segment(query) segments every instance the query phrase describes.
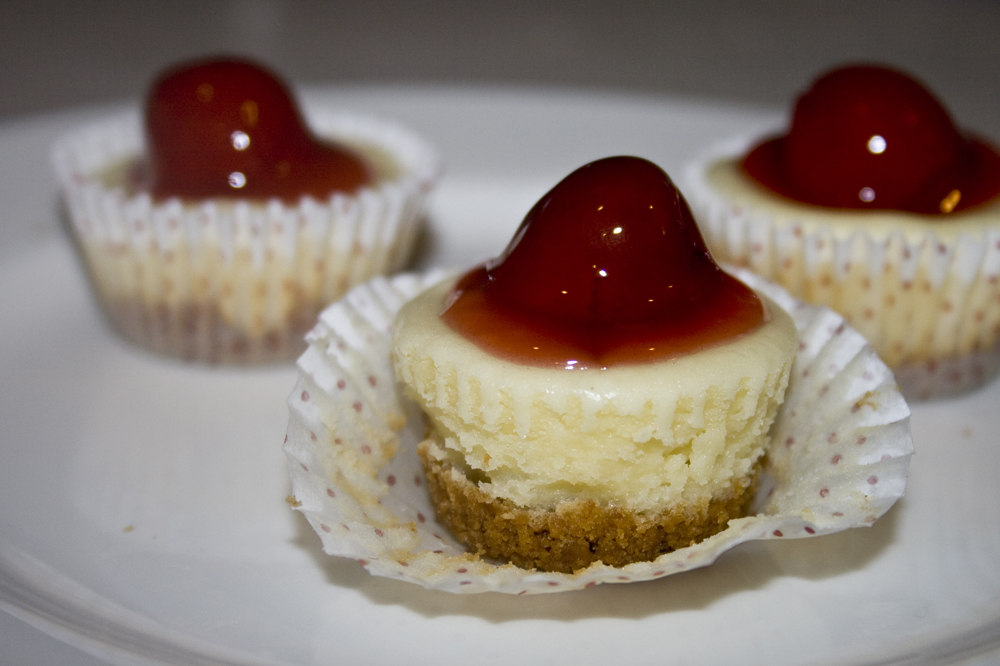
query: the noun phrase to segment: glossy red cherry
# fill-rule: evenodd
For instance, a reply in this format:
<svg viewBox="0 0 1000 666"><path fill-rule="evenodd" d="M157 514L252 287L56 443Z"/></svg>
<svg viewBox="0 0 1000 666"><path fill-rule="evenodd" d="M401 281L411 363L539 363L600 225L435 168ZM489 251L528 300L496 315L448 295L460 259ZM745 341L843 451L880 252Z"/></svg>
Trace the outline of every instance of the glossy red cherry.
<svg viewBox="0 0 1000 666"><path fill-rule="evenodd" d="M532 207L502 255L465 275L457 284L443 318L450 326L492 354L526 364L579 368L657 360L689 352L748 331L763 322L764 308L756 293L718 268L708 252L688 207L668 176L653 163L634 157L614 157L593 162L571 173Z"/></svg>
<svg viewBox="0 0 1000 666"><path fill-rule="evenodd" d="M273 74L257 64L239 60L214 60L182 65L158 76L147 96L145 118L149 157L148 187L156 198L175 196L186 198L234 197L262 199L275 197L294 202L305 194L322 199L334 192L353 192L372 180L368 165L348 151L316 139L307 128L288 88Z"/></svg>
<svg viewBox="0 0 1000 666"><path fill-rule="evenodd" d="M781 194L806 203L834 208L896 210L928 214L950 213L981 203L1000 192L1000 157L983 142L963 138L940 101L917 81L899 71L877 66L858 65L836 69L818 78L796 103L789 134L758 145L744 160L744 169L751 177Z"/></svg>

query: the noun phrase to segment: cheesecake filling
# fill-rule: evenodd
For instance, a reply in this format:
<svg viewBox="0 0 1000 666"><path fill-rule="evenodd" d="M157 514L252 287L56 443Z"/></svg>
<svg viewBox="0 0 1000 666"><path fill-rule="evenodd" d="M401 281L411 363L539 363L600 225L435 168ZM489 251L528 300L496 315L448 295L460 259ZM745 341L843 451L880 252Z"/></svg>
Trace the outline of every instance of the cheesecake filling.
<svg viewBox="0 0 1000 666"><path fill-rule="evenodd" d="M394 325L394 363L407 395L421 407L428 418L432 434L427 456L463 473L483 491L523 507L551 509L566 501L583 500L640 512L658 511L671 503L700 501L730 493L735 479L746 477L765 451L768 430L784 394L798 338L791 318L773 303L767 302L768 322L732 340L686 355L650 364L618 366L583 373L554 368L533 367L497 359L449 328L438 316L452 285L450 280L437 285L403 307Z"/></svg>

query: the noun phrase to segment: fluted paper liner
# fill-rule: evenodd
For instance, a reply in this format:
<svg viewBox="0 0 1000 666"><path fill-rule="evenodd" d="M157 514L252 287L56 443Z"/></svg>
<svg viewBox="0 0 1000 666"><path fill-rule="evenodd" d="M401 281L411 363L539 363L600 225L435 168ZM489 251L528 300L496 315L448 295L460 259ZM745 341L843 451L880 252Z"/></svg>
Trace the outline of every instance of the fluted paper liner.
<svg viewBox="0 0 1000 666"><path fill-rule="evenodd" d="M760 539L812 537L872 524L903 495L912 447L907 406L890 371L860 335L829 309L805 305L774 285L742 270L736 275L790 312L801 337L785 403L773 426L769 461L750 517L731 521L726 530L700 543L647 561L618 568L597 564L574 574L537 572L484 560L466 552L434 518L415 448L426 432L422 413L400 396L390 359L391 327L395 314L405 302L447 275L440 271L370 280L324 311L307 337L309 346L298 362L300 378L289 400L290 418L285 444L293 490L292 504L308 519L329 555L356 559L372 574L456 593L495 592L525 594L574 590L601 584L649 580L711 564L719 555L743 542Z"/></svg>
<svg viewBox="0 0 1000 666"><path fill-rule="evenodd" d="M189 360L228 363L249 363L294 358L302 352L302 339L324 307L344 294L347 289L376 275L400 270L414 244L426 196L442 169L437 153L421 139L391 123L324 109L312 109L307 118L316 135L345 144L371 160L383 173L377 182L351 195L338 193L323 201L305 197L295 204L217 199L185 204L176 198L156 204L147 193L131 194L100 177L110 169L119 169L145 152L138 111L129 111L71 132L55 143L53 157L66 211L98 298L114 327L128 340L155 351Z"/></svg>
<svg viewBox="0 0 1000 666"><path fill-rule="evenodd" d="M774 209L730 197L714 188L706 175L712 165L744 155L758 137L741 137L716 145L690 163L684 173L685 192L711 250L718 260L745 267L787 289L794 297L829 306L840 313L868 339L877 352L893 369L906 397L913 399L958 395L983 385L1000 371L1000 206L989 221L969 224L966 212L941 222L901 224L888 219L872 225L872 213L858 213L858 219L841 219L831 225L827 208L821 217L787 210L775 216ZM919 216L908 216L886 212L885 218L917 220Z"/></svg>

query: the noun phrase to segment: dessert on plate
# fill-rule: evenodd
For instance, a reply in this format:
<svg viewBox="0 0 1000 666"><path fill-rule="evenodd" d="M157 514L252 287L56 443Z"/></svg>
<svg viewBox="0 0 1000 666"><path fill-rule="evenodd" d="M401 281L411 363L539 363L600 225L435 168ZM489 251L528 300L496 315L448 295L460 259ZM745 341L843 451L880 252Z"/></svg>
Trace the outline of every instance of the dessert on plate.
<svg viewBox="0 0 1000 666"><path fill-rule="evenodd" d="M57 141L53 156L70 225L96 294L113 327L128 340L153 351L196 362L246 364L293 358L304 350L303 335L313 325L319 312L353 285L404 266L416 237L425 197L441 171L435 151L419 137L393 124L313 104L304 115L287 85L262 65L239 58L182 63L161 73L150 87L141 118L133 111L75 130Z"/></svg>
<svg viewBox="0 0 1000 666"><path fill-rule="evenodd" d="M428 437L418 446L437 518L475 552L529 569L572 573L598 562L617 567L650 560L708 538L748 511L768 442L768 432L783 398L799 336L790 317L776 304L720 269L707 251L685 201L666 174L654 164L636 157L614 157L587 164L559 183L531 209L503 254L456 279L447 279L403 305L394 323L392 358L404 391L428 416Z"/></svg>
<svg viewBox="0 0 1000 666"><path fill-rule="evenodd" d="M488 475L455 473L473 465L491 466L484 453L453 451L431 430L423 410L406 397L393 367L395 319L401 310L430 289L448 290L457 280L439 267L425 272L380 276L358 286L324 310L307 336L308 348L298 360L298 382L288 399L289 421L284 444L292 490L287 502L307 519L328 555L354 560L373 575L458 594L493 592L516 595L579 590L601 584L618 584L652 580L709 565L730 548L752 540L810 538L874 524L904 493L912 446L908 409L893 375L863 338L832 310L793 299L785 290L744 269L737 269L740 280L781 307L794 321L797 343L784 400L768 432L771 442L757 480L758 489L746 517L729 519L725 529L688 546L620 566L604 564L603 559L642 557L644 542L630 533L618 542L605 531L594 547L604 547L601 560L577 570L565 565L579 554L579 522L566 521L561 536L567 557L550 571L535 570L532 547L544 533L527 530L517 557L525 566L479 556L479 546L458 542L449 530L449 515L465 521L476 511L488 517L500 494L480 484ZM457 424L474 442L479 426L505 413L515 418L497 431L504 442L517 444L510 431L532 435L549 425L556 447L532 451L524 462L548 456L563 474L586 474L587 467L607 470L606 479L559 486L546 483L545 471L519 488L555 499L600 492L609 497L635 479L645 501L655 502L659 479L680 479L686 465L667 468L663 457L643 480L642 456L656 449L665 432L676 441L691 437L691 451L697 451L690 474L708 480L690 485L739 502L743 481L724 484L725 471L756 467L752 430L775 397L761 386L759 403L726 414L726 439L733 442L733 459L711 458L723 439L718 417L724 391L707 390L700 404L693 396L709 384L725 385L742 368L731 362L701 364L695 381L681 372L660 374L640 392L644 363L666 367L670 359L644 358L656 344L608 354L620 341L645 341L641 324L630 331L597 325L581 353L546 368L556 347L519 350L546 353L524 363L519 375L487 377L508 393L467 391L446 395L451 387L476 385L459 379L486 375L490 363L505 369L514 363L492 355L474 368L456 367L453 378L441 374L440 408L438 422L474 415L472 425ZM622 300L599 298L594 315L611 309L637 325L644 320L642 303L658 295L639 288ZM605 275L591 263L590 282L637 271L663 275L664 265L623 260L602 265ZM439 523L427 487L431 480L435 496L456 488L461 498L468 491L478 510L447 506ZM542 251L535 258L557 269L566 269L582 245L556 232L565 260ZM493 485L516 488L521 462L487 470ZM689 354L675 347L677 366L684 366L683 357L733 356L719 340ZM543 286L568 271L558 270L537 280L542 300L527 298L528 302L570 317L575 306L560 310L545 304ZM750 305L737 320L750 327L741 337L755 338L753 299L735 298L729 305ZM529 523L541 508L504 513L493 525ZM443 359L481 358L485 352L465 340L460 350L442 352ZM539 386L538 374L556 378L553 391L529 403L530 388ZM590 519L585 525L600 524L602 509L594 499L590 515L580 512L560 517ZM603 510L609 531L615 518L630 521L627 503L619 500L617 516ZM637 239L624 225L611 225L605 238ZM617 453L634 453L636 475L614 461ZM711 500L702 500L705 511L693 510L694 518L707 517L701 528L711 528ZM692 255L705 254L697 236L675 230L675 234L692 240ZM579 451L568 451L566 432L580 430ZM604 463L594 443L601 434L610 434ZM657 255L662 244L640 236L638 245ZM510 330L505 321L495 318L481 329ZM438 220L445 233L468 219ZM565 370L569 360L592 365L589 371ZM759 357L749 363L748 376L756 376L763 363ZM581 342L562 335L562 352ZM429 477L416 449L420 448L432 466ZM710 265L694 273L720 277ZM689 218L679 199L672 200L684 220ZM537 247L533 241L517 244L518 252ZM586 384L586 378L611 377L606 383ZM558 423L552 416L559 410L571 417ZM589 500L570 500L565 504L580 508ZM683 334L686 320L678 319L674 330ZM425 316L433 323L444 304ZM429 458L429 453L444 450L444 459ZM653 538L663 524L646 531ZM737 433L745 419L746 438ZM565 285L549 296L562 297ZM535 283L525 274L520 285ZM558 461L558 451L573 453ZM671 462L686 460L682 451ZM682 496L674 506L681 515ZM755 390L748 380L746 396ZM698 425L696 415L708 416Z"/></svg>
<svg viewBox="0 0 1000 666"><path fill-rule="evenodd" d="M961 392L980 385L1000 369L1000 283L1000 154L989 142L959 130L939 100L910 75L882 66L852 65L824 73L796 100L788 132L774 136L742 138L714 148L686 171L686 189L710 249L718 260L744 266L786 288L793 296L838 310L863 335L896 373L908 397L922 397Z"/></svg>

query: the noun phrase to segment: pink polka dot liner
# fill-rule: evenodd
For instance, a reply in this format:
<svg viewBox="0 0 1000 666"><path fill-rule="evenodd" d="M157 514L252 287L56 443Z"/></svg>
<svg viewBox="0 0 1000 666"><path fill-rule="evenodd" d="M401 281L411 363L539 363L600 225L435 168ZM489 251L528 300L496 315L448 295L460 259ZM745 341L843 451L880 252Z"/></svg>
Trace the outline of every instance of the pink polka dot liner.
<svg viewBox="0 0 1000 666"><path fill-rule="evenodd" d="M499 592L518 595L581 589L601 584L650 580L711 564L722 553L748 540L807 538L872 524L903 495L913 448L909 425L910 412L891 372L861 337L830 309L805 305L774 285L743 271L736 275L777 302L793 316L800 335L800 346L785 402L772 429L772 449L751 517L733 520L726 530L694 546L663 555L655 560L617 568L597 564L574 574L544 573L480 559L466 551L434 517L415 448L426 428L420 411L399 396L390 359L390 330L396 312L409 299L446 276L442 271L375 279L359 286L325 310L307 338L308 350L298 359L300 378L289 400L290 418L285 446L297 509L308 519L329 555L355 559L372 574L455 593Z"/></svg>

